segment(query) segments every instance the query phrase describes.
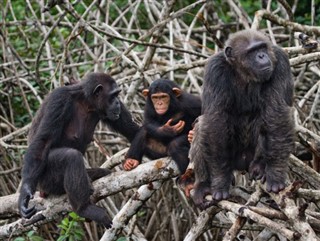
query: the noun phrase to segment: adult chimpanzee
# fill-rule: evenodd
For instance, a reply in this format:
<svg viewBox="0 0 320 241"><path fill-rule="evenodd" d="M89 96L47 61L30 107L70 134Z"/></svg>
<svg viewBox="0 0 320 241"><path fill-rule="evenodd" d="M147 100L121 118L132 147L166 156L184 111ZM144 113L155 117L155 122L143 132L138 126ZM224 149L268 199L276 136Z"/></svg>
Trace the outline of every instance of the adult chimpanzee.
<svg viewBox="0 0 320 241"><path fill-rule="evenodd" d="M130 114L117 97L120 91L114 79L103 73L90 73L80 83L55 89L45 100L33 121L29 135L29 146L24 158L24 166L22 172L22 185L19 200L19 206L20 212L23 217L29 218L37 212L35 207L28 207L29 201L33 196L38 184L42 193L58 195L66 193L73 208L80 216L96 221L108 227L112 224L104 209L90 203L90 197L92 190L90 182L109 173L108 169L95 168L86 170L83 159L87 146L92 140L94 131L98 122L102 120L112 128L132 140L138 130L138 126L133 122Z"/></svg>
<svg viewBox="0 0 320 241"><path fill-rule="evenodd" d="M248 170L251 178L266 181L267 190L276 193L284 188L287 171L287 159L293 148L294 127L291 109L293 102L293 82L287 55L278 47L272 45L268 38L258 31L250 30L244 30L232 35L226 44L225 50L215 55L208 61L205 70L202 98L202 115L197 127L190 151L190 161L194 162L195 184L194 200L197 205L204 207L210 205L204 198L207 194L211 194L214 200L226 199L229 195L229 187L233 179L232 170Z"/></svg>
<svg viewBox="0 0 320 241"><path fill-rule="evenodd" d="M190 144L187 137L188 133L192 128L192 123L201 112L201 102L200 98L191 94L182 91L180 87L172 81L164 79L158 79L151 84L149 89L143 90L143 94L146 98L146 102L144 116L144 124L132 142L123 166L125 170L130 170L136 167L141 161L144 154L152 159L160 158L168 155L172 157L177 164L181 173L183 174L189 162L188 155Z"/></svg>

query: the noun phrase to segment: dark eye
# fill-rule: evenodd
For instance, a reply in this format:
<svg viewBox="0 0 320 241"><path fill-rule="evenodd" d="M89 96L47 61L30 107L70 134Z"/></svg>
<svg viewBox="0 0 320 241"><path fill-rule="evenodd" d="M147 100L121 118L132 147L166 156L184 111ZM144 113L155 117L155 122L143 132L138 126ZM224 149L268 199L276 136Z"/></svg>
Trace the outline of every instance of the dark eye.
<svg viewBox="0 0 320 241"><path fill-rule="evenodd" d="M117 95L113 94L115 95L111 95L109 98L109 102L111 103L114 102L114 101L117 97Z"/></svg>

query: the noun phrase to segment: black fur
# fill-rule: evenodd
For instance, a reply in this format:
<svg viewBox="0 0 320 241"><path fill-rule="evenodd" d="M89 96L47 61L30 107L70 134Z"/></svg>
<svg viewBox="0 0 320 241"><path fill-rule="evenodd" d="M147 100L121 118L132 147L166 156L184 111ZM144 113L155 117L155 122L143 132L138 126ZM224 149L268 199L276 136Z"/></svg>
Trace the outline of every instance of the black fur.
<svg viewBox="0 0 320 241"><path fill-rule="evenodd" d="M208 204L204 199L205 195L211 194L214 200L226 199L229 195L229 187L232 181L232 170L248 170L251 178L266 180L267 190L276 193L285 187L287 168L287 158L293 149L294 127L291 109L293 102L293 82L287 55L278 46L272 46L269 40L261 33L251 30L244 30L233 35L226 44L226 53L221 52L213 56L208 62L205 70L202 100L202 113L190 151L190 158L195 167L195 187L194 200L197 205L204 207ZM257 48L250 48L250 46L261 46Z"/></svg>
<svg viewBox="0 0 320 241"><path fill-rule="evenodd" d="M197 117L201 112L201 102L200 98L191 94L182 91L182 94L178 97L173 93L172 89L175 87L181 89L178 85L172 81L164 79L158 79L151 84L146 102L144 116L144 123L131 145L126 157L140 161L141 161L144 154L152 159L160 158L168 155L172 157L177 164L181 173L184 173L189 162L188 153L190 145L187 139L187 134L192 128L192 124ZM162 92L170 95L170 103L168 111L163 115L157 114L155 110L151 99L151 95L158 92ZM178 134L160 128L171 118L174 119L173 125L175 124L180 120L186 121L183 131ZM157 144L151 146L152 140Z"/></svg>
<svg viewBox="0 0 320 241"><path fill-rule="evenodd" d="M97 168L86 170L83 160L83 155L92 139L95 128L98 122L102 120L115 130L126 136L129 140L133 139L138 130L138 126L133 122L129 112L117 98L119 91L115 81L108 75L101 73L93 73L86 76L84 80L77 84L58 88L48 95L34 119L28 136L29 146L24 158L24 166L22 172L22 186L19 199L19 206L20 212L23 217L29 218L38 211L33 207L27 207L38 185L42 193L60 195L66 192L74 210L81 216L94 220L109 228L111 222L105 211L101 208L91 203L90 198L92 191L90 182L108 174L110 170Z"/></svg>

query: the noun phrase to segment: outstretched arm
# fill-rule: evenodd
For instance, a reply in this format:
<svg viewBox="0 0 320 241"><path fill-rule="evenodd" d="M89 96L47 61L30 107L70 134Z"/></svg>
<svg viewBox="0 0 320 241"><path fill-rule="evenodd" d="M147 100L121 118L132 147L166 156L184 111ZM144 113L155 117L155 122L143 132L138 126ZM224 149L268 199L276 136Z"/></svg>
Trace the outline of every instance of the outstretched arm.
<svg viewBox="0 0 320 241"><path fill-rule="evenodd" d="M131 143L130 147L126 155L126 158L123 164L123 166L124 170L129 171L133 169L139 165L142 159L143 155L145 151L146 143L146 131L144 127L141 127L140 129Z"/></svg>

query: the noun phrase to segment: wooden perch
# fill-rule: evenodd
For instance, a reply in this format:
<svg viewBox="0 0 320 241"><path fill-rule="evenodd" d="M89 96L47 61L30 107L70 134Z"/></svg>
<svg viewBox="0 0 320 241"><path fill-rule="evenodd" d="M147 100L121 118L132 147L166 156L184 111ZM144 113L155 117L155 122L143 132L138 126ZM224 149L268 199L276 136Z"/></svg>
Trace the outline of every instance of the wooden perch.
<svg viewBox="0 0 320 241"><path fill-rule="evenodd" d="M93 187L95 191L92 198L97 201L107 196L148 183L158 180L165 180L177 176L179 172L175 163L168 158L160 159L142 164L130 172L122 171L115 172L94 182ZM20 219L12 223L6 225L0 226L0 238L8 237L13 234L18 234L31 229L33 225L27 225L30 223L34 223L35 218L37 222L40 216L41 218L41 223L47 223L58 217L57 214L71 210L71 207L68 202L66 195L56 197L52 197L44 199L40 197L38 192L37 192L34 199L30 203L30 205L35 205L41 211L36 214L39 216L33 216L30 220ZM17 206L18 194L8 195L9 196L0 197L0 217L9 217L9 212L12 214L18 215L18 208ZM35 222L38 226L39 223Z"/></svg>
<svg viewBox="0 0 320 241"><path fill-rule="evenodd" d="M306 183L318 189L320 181L320 175L295 157L291 156L289 162L289 166L292 172L302 178L304 182L294 182L278 194L269 193L267 202L265 195L265 186L257 182L253 190L246 190L240 187L231 187L231 195L238 200L246 200L245 203L226 200L222 201L200 213L184 240L193 240L212 227L214 218L220 220L222 213L232 213L236 218L225 223L225 218L219 222L227 224L230 228L225 234L223 240L231 240L236 238L240 233L244 234L243 229L252 227L252 221L261 229L260 236L271 233L276 234L291 240L319 240L315 231L320 229L320 213L305 205L299 206L294 202L296 198L306 198L308 202L320 200L320 191L315 190L301 189L301 184ZM141 186L137 191L115 216L113 220L114 224L111 229L106 230L102 240L112 240L123 231L127 233L129 229L127 225L140 207L151 197L154 192L160 188L164 180L177 176L178 170L174 162L167 158L148 162L141 165L129 172L121 171L115 172L94 182L93 186L95 191L92 198L95 202L110 195L129 189ZM7 224L0 227L0 238L6 238L14 234L16 235L29 230L35 225L39 225L50 222L58 217L60 213L72 210L66 196L41 198L37 192L30 205L36 205L40 211L30 220L20 219L12 223ZM17 202L18 194L0 197L0 214L2 218L18 215ZM274 205L269 205L271 199L276 205L276 210Z"/></svg>
<svg viewBox="0 0 320 241"><path fill-rule="evenodd" d="M207 230L213 227L212 220L215 218L221 221L218 213L227 211L236 214L237 218L229 221L233 224L230 229L226 232L223 238L224 241L230 240L234 240L248 221L253 222L263 228L261 234L265 235L268 233L279 235L289 240L300 240L304 241L311 240L320 240L316 234L315 230L319 230L319 223L320 213L308 210L306 205L298 206L295 201L296 197L305 198L314 201L318 201L320 192L317 190L300 189L303 182L294 182L278 194L268 193L263 185L259 182L256 183L255 190L243 205L226 200L218 202L216 206L211 207L201 212L197 218L194 224L183 241L195 240ZM320 175L311 168L292 155L290 155L289 166L293 173L297 174L302 177L304 181L317 188L320 182ZM277 209L273 205L267 206L263 197L267 192L272 201L276 203ZM239 194L236 188L232 188L231 193L232 196ZM208 199L212 199L209 195ZM268 203L272 203L269 199Z"/></svg>

